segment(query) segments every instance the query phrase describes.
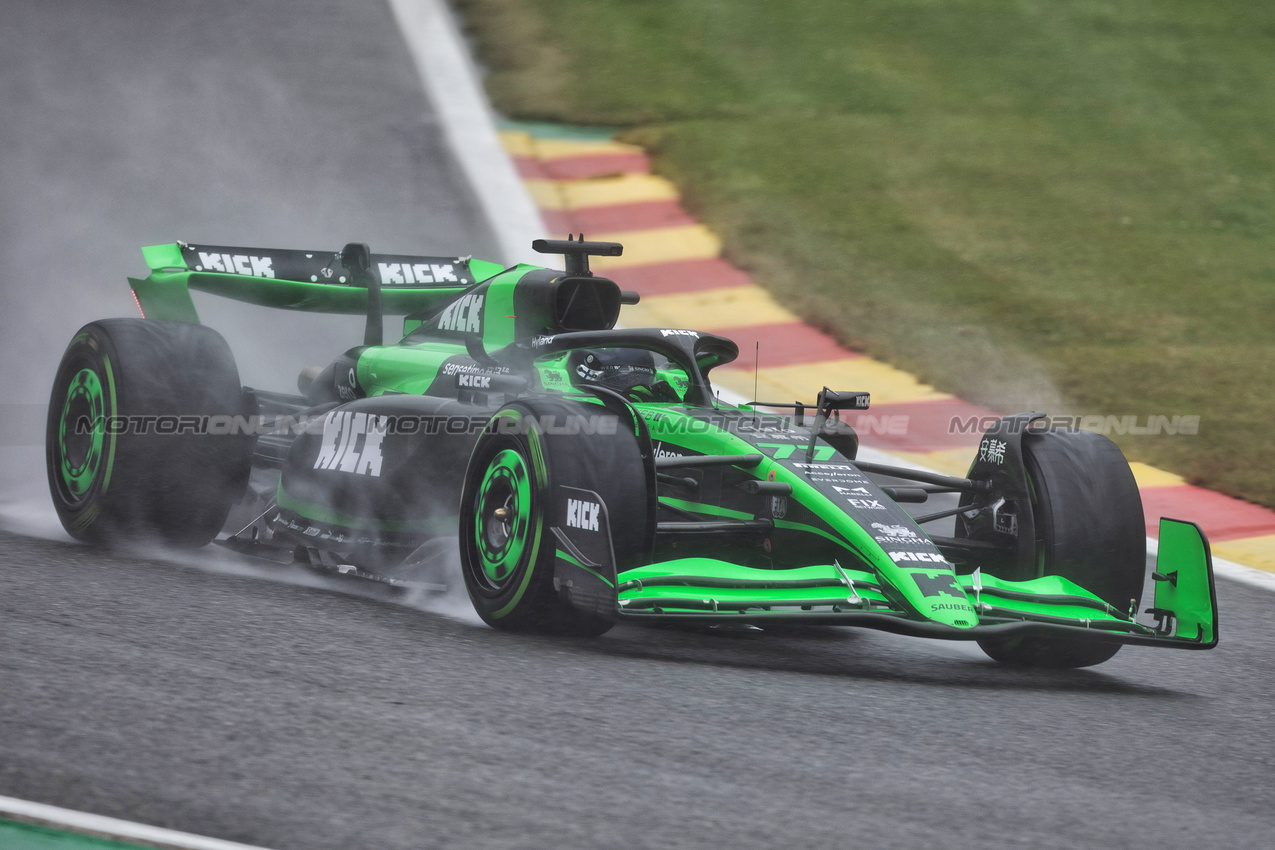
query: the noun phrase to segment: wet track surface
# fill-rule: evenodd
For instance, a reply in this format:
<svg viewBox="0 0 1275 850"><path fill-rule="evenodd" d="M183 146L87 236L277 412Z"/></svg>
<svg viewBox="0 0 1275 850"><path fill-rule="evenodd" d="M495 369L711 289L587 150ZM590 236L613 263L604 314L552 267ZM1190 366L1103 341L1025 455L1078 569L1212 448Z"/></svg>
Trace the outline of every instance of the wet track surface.
<svg viewBox="0 0 1275 850"><path fill-rule="evenodd" d="M1000 669L973 647L833 628L736 634L621 627L594 641L515 638L480 626L462 598L446 614L411 606L359 582L321 579L301 570L248 566L223 555L120 554L0 531L0 794L277 848L800 846L1267 847L1275 820L1271 805L1273 673L1267 594L1220 581L1221 646L1210 654L1131 648L1095 670L1048 674ZM0 346L20 377L7 400L42 403L62 346L80 323L133 310L122 276L143 273L138 247L178 239L249 245L326 248L365 239L377 250L491 255L495 241L445 149L388 12L376 3L7 2L0 37L0 244L5 250ZM234 343L246 381L287 389L301 364L320 363L361 339L361 321L309 320L258 311L222 312L201 301ZM49 519L38 445L5 446L1 499Z"/></svg>
<svg viewBox="0 0 1275 850"><path fill-rule="evenodd" d="M6 360L23 356L27 364L4 402L44 402L61 351L80 324L107 316L137 316L124 276L145 276L140 247L183 240L208 244L338 250L349 241L366 242L379 252L496 256L486 219L449 153L388 7L377 2L171 2L167 0L5 0L0 43L0 233L4 262L0 317ZM201 316L230 339L245 383L293 392L298 371L362 341L362 320L252 308L195 293Z"/></svg>
<svg viewBox="0 0 1275 850"><path fill-rule="evenodd" d="M354 579L302 587L4 534L0 579L0 793L280 848L782 846L1265 846L1275 819L1270 810L1272 668L1261 593L1222 581L1222 645L1210 654L1129 648L1095 670L1057 673L1010 671L985 660L975 647L831 628L732 635L621 626L597 640L529 639L500 634L472 621L331 589L364 590Z"/></svg>

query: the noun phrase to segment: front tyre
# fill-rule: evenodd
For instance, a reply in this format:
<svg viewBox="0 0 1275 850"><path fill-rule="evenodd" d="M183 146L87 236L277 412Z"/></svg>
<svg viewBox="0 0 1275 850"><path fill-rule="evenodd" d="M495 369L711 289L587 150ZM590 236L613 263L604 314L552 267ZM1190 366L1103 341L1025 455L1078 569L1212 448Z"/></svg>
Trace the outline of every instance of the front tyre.
<svg viewBox="0 0 1275 850"><path fill-rule="evenodd" d="M46 430L46 465L52 501L64 528L76 539L94 543L124 543L147 538L179 546L201 546L212 540L220 530L232 505L243 495L250 467L253 437L242 428L207 428L210 416L244 417L248 412L231 351L217 332L196 324L112 318L87 324L74 336L62 359L53 384Z"/></svg>
<svg viewBox="0 0 1275 850"><path fill-rule="evenodd" d="M1138 609L1146 571L1146 540L1143 509L1136 481L1120 449L1106 437L1092 432L1053 430L1038 433L1029 431L1023 435L1023 452L1030 487L1036 536L1036 562L1016 579L1023 580L1045 575L1062 576L1091 591L1119 610ZM1120 644L1032 636L980 641L979 646L993 659L1010 665L1049 668L1075 668L1096 665L1112 658L1120 648Z"/></svg>
<svg viewBox="0 0 1275 850"><path fill-rule="evenodd" d="M555 487L581 488L597 493L606 503L612 521L610 530L615 558L626 565L649 550L654 512L649 507L648 465L633 425L621 419L621 427L611 431L556 433L542 423L565 423L576 417L617 416L601 406L561 400L537 399L512 403L497 413L479 438L471 456L462 493L459 530L462 572L469 595L479 616L492 627L507 631L585 636L601 635L614 624L610 617L577 609L555 588L554 573L557 544L552 531Z"/></svg>

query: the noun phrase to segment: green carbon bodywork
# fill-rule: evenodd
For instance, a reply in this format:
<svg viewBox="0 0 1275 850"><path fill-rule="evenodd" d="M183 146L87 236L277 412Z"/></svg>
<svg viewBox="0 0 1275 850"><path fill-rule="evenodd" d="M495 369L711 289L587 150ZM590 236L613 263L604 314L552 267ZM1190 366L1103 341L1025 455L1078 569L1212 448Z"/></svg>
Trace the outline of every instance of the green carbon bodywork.
<svg viewBox="0 0 1275 850"><path fill-rule="evenodd" d="M1155 577L1154 610L1171 612L1176 619L1177 634L1193 638L1203 645L1212 646L1217 642L1217 605L1212 573L1201 570L1199 564L1211 561L1208 542L1193 523L1164 518L1160 523L1159 549Z"/></svg>

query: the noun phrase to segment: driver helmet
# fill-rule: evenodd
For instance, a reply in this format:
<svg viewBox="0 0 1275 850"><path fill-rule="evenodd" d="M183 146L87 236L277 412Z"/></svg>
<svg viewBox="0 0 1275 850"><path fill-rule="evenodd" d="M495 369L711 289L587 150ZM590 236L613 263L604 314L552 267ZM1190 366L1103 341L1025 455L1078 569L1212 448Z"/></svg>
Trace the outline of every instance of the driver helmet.
<svg viewBox="0 0 1275 850"><path fill-rule="evenodd" d="M654 358L649 350L635 348L580 349L571 353L568 364L573 383L599 385L624 394L638 386L653 384L656 377Z"/></svg>

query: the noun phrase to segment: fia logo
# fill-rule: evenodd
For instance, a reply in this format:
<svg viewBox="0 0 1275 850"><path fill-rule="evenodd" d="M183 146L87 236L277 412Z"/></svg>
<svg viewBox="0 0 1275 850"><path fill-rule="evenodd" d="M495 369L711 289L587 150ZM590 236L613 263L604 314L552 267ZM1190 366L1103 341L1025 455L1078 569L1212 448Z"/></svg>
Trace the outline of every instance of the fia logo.
<svg viewBox="0 0 1275 850"><path fill-rule="evenodd" d="M440 315L437 327L440 330L455 331L467 333L481 333L482 306L484 301L484 295L478 294L469 294L448 306Z"/></svg>
<svg viewBox="0 0 1275 850"><path fill-rule="evenodd" d="M569 498L567 502L567 527L577 528L590 531L599 531L598 516L600 507L597 503Z"/></svg>
<svg viewBox="0 0 1275 850"><path fill-rule="evenodd" d="M332 411L324 418L324 429L320 449L312 468L377 477L381 476L382 462L381 446L388 427L388 417L348 411Z"/></svg>

